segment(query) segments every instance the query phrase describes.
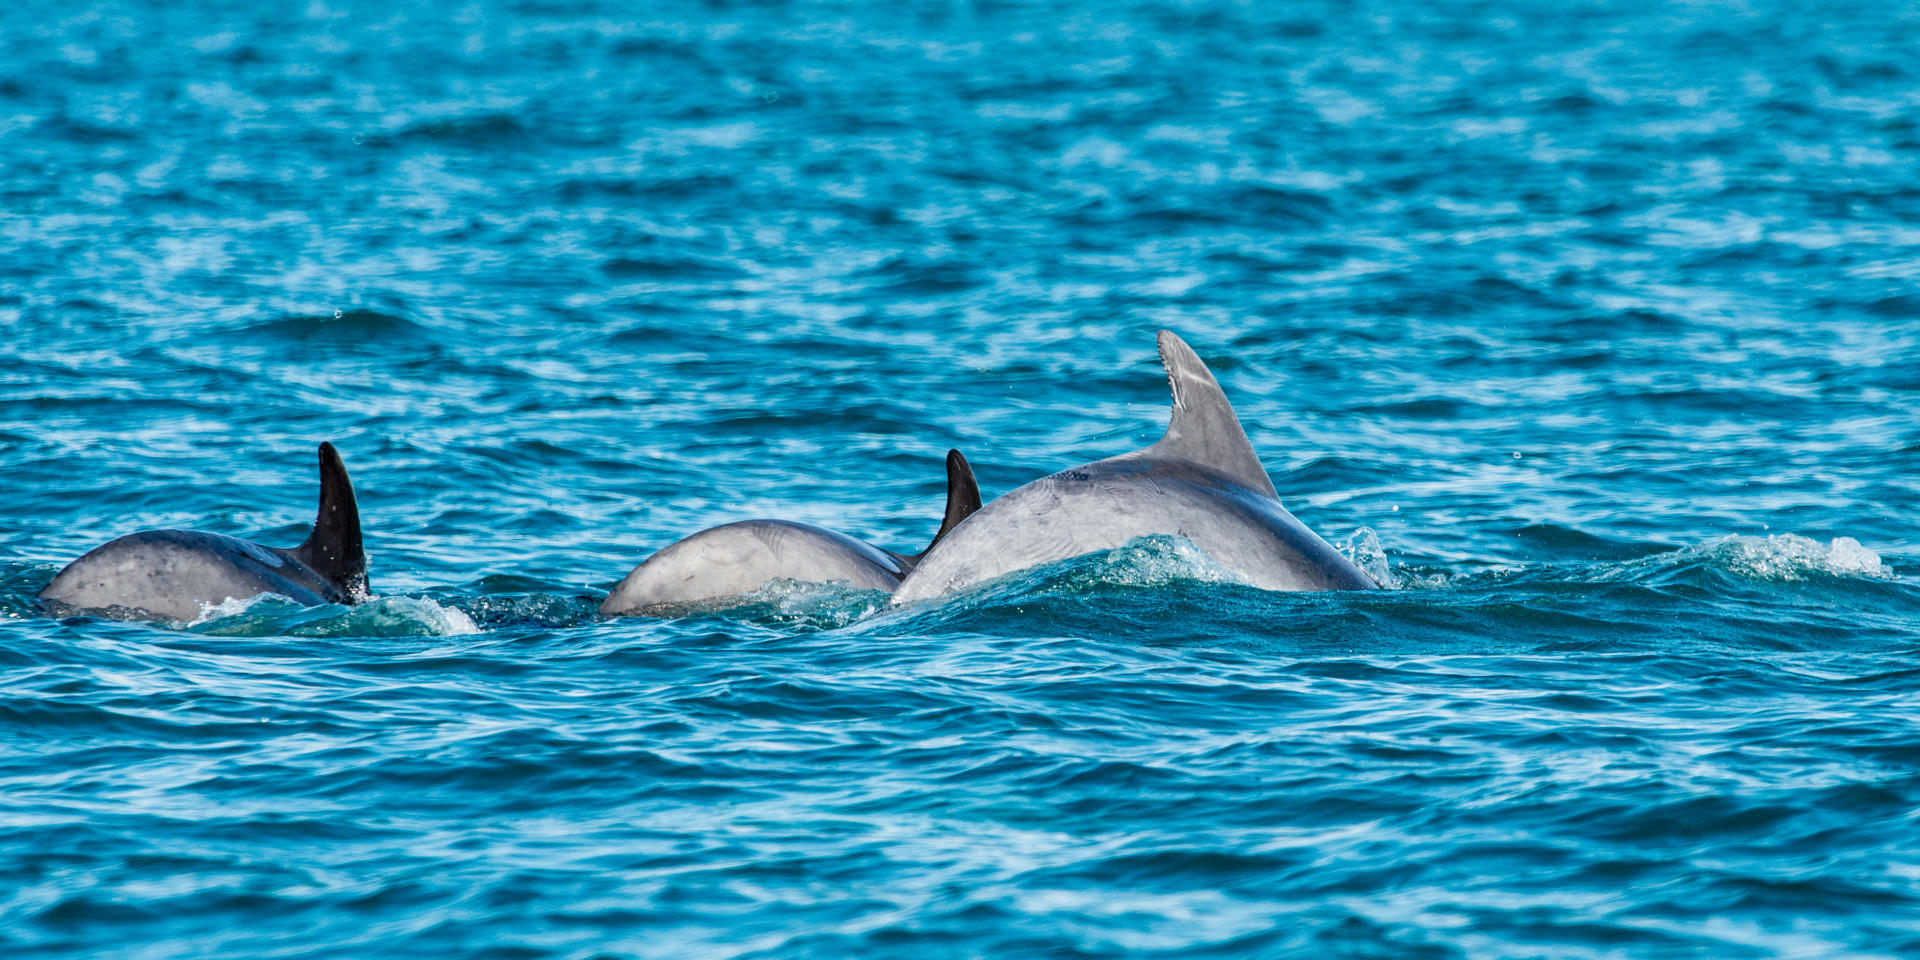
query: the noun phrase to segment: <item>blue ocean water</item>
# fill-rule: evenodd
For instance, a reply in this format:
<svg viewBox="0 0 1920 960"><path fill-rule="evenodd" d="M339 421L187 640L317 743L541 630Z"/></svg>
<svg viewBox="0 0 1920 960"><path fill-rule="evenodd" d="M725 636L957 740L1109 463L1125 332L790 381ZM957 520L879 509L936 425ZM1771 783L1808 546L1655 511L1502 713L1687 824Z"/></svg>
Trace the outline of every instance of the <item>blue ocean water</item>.
<svg viewBox="0 0 1920 960"><path fill-rule="evenodd" d="M0 953L8 957L1904 957L1920 951L1920 140L1920 11L1908 3L928 2L24 3L0 12L0 832ZM889 612L883 595L781 585L728 610L681 620L597 619L597 600L650 551L707 525L762 515L819 523L910 553L937 527L949 446L970 456L989 498L1045 473L1150 443L1167 417L1153 331L1178 330L1218 374L1290 510L1401 588L1369 595L1274 595L1227 582L1183 541L1153 540L1039 569L938 605ZM378 600L356 608L231 603L188 625L47 618L32 598L67 560L118 534L178 525L293 545L312 521L318 441L339 445L358 485Z"/></svg>

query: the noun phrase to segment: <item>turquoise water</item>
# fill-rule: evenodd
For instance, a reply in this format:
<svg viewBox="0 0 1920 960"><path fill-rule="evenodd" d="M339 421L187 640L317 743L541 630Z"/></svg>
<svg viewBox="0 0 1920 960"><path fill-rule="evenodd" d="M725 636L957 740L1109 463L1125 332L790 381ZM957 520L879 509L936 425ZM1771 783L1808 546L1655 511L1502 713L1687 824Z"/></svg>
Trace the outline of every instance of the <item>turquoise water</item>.
<svg viewBox="0 0 1920 960"><path fill-rule="evenodd" d="M1920 14L1909 4L1564 3L614 4L56 4L30 0L0 13L0 797L0 952L9 957L1896 957L1920 955L1920 291ZM1152 339L1178 330L1217 373L1290 510L1402 589L1367 595L1279 595L1235 585L1180 540L1152 540L1033 571L938 605L888 612L882 595L778 585L730 610L678 621L596 619L605 590L654 549L707 525L762 515L816 523L912 553L938 526L948 447L967 453L987 495L1157 438L1168 402ZM358 485L377 601L354 608L231 603L188 625L45 618L32 598L66 561L118 534L176 525L295 545L312 520L319 441L338 444Z"/></svg>

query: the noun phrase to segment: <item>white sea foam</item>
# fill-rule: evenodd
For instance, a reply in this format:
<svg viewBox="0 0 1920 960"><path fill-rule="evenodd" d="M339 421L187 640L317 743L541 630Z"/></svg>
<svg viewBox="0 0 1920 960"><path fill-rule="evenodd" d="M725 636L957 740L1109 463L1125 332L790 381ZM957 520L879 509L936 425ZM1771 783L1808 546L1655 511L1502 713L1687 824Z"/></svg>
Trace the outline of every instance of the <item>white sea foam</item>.
<svg viewBox="0 0 1920 960"><path fill-rule="evenodd" d="M227 598L217 603L202 603L199 615L186 623L186 627L195 627L218 621L251 614L256 606L292 605L294 601L282 595L270 593L262 593L246 598Z"/></svg>
<svg viewBox="0 0 1920 960"><path fill-rule="evenodd" d="M184 625L190 628L209 628L209 633L255 636L287 635L302 636L381 636L410 635L445 636L479 634L482 630L465 611L424 598L402 596L378 597L353 606L304 607L281 595L266 593L247 598L229 598L217 604L203 604L200 615Z"/></svg>
<svg viewBox="0 0 1920 960"><path fill-rule="evenodd" d="M1125 586L1142 587L1162 586L1179 581L1195 581L1219 583L1240 583L1244 580L1232 570L1222 565L1189 539L1176 536L1155 535L1135 538L1101 556L1096 578L1103 582Z"/></svg>
<svg viewBox="0 0 1920 960"><path fill-rule="evenodd" d="M356 609L361 613L400 626L414 624L425 628L426 635L447 636L479 634L481 630L468 614L457 608L444 605L427 598L397 596L374 599Z"/></svg>
<svg viewBox="0 0 1920 960"><path fill-rule="evenodd" d="M817 582L774 579L750 594L716 603L709 609L733 611L755 616L770 616L778 620L806 622L827 626L842 626L860 619L886 606L886 594L880 591L856 588L844 581Z"/></svg>
<svg viewBox="0 0 1920 960"><path fill-rule="evenodd" d="M1880 579L1892 579L1895 575L1878 554L1849 537L1838 537L1825 544L1793 533L1764 536L1734 536L1685 550L1735 574L1755 579L1775 581L1798 581L1820 576Z"/></svg>

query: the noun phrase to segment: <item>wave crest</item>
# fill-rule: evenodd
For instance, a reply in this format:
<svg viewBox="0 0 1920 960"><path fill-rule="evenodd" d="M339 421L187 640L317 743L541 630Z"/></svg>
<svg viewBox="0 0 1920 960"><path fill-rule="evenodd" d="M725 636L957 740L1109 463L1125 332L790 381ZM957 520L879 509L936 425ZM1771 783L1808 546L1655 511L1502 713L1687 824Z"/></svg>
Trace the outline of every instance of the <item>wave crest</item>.
<svg viewBox="0 0 1920 960"><path fill-rule="evenodd" d="M1825 544L1794 533L1764 536L1734 536L1679 551L1689 559L1698 558L1746 578L1778 582L1802 581L1819 577L1895 580L1895 573L1880 556L1851 537L1837 537Z"/></svg>
<svg viewBox="0 0 1920 960"><path fill-rule="evenodd" d="M676 618L705 616L823 630L846 626L885 608L889 597L884 591L856 588L844 581L820 582L774 579L749 594L717 598L696 603L667 605L649 609L642 615L663 618Z"/></svg>
<svg viewBox="0 0 1920 960"><path fill-rule="evenodd" d="M1075 565L1074 577L1084 582L1127 587L1158 587L1185 581L1213 583L1243 583L1242 578L1232 570L1220 564L1189 539L1176 536L1154 535L1136 538L1103 554L1090 555L1085 563Z"/></svg>
<svg viewBox="0 0 1920 960"><path fill-rule="evenodd" d="M203 607L202 615L183 626L200 633L219 636L386 637L409 636L448 636L480 634L481 629L465 611L426 598L403 596L378 597L354 606L332 605L306 607L275 594L263 594L243 600L230 599Z"/></svg>

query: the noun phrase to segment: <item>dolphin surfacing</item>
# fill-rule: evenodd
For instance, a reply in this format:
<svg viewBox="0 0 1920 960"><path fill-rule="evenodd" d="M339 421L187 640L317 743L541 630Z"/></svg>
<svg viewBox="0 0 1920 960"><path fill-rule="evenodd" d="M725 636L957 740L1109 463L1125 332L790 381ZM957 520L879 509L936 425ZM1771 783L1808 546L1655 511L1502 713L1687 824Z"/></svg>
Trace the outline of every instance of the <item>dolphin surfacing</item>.
<svg viewBox="0 0 1920 960"><path fill-rule="evenodd" d="M232 599L247 599L269 592L305 605L358 603L368 598L367 561L362 542L357 501L345 466L333 445L324 442L319 446L320 498L313 532L302 545L289 549L268 547L236 537L194 530L154 530L119 537L88 552L64 567L38 596L58 607L84 610L121 618L154 618L189 622L201 616L207 607Z"/></svg>
<svg viewBox="0 0 1920 960"><path fill-rule="evenodd" d="M841 581L856 589L892 592L923 555L896 554L850 536L809 524L780 520L759 519L730 523L703 530L661 549L635 568L612 590L599 609L601 616L667 615L720 600L751 593L776 580L823 583ZM943 521L928 550L981 506L980 491L970 466L958 450L947 454L948 493Z"/></svg>
<svg viewBox="0 0 1920 960"><path fill-rule="evenodd" d="M1029 567L1120 547L1137 536L1170 535L1186 538L1249 585L1276 591L1375 589L1379 585L1285 509L1223 391L1202 361L1177 335L1163 330L1158 333L1159 352L1172 387L1173 403L1168 430L1159 442L1140 450L1065 470L1014 489L969 518L931 548L893 594L894 605L930 599Z"/></svg>

